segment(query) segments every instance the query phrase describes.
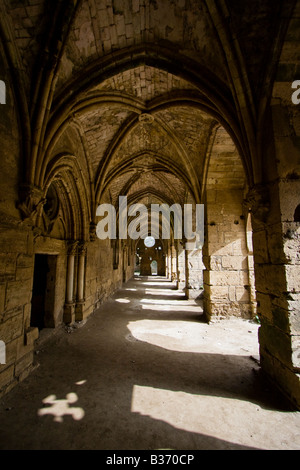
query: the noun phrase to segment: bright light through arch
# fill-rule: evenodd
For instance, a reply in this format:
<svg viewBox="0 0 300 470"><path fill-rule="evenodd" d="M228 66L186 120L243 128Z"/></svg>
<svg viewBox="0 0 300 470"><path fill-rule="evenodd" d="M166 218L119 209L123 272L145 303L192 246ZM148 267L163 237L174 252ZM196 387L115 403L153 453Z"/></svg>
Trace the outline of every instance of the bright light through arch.
<svg viewBox="0 0 300 470"><path fill-rule="evenodd" d="M144 243L147 248L151 248L154 247L156 242L154 237L150 236L149 236L145 238Z"/></svg>

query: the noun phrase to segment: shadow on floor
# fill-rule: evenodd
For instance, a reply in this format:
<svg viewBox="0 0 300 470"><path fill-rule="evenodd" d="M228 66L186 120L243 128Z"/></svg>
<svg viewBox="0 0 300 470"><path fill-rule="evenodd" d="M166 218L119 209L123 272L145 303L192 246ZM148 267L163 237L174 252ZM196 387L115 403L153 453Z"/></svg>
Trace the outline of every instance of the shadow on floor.
<svg viewBox="0 0 300 470"><path fill-rule="evenodd" d="M0 417L0 450L33 449L147 450L162 449L187 450L239 450L267 448L268 444L260 442L248 434L255 431L259 414L265 413L258 425L264 427L264 419L273 409L281 414L273 422L277 424L281 422L283 412L288 411L279 395L272 393L259 368L248 356L242 355L195 353L170 350L135 338L128 327L129 321L162 320L170 322L176 320L193 321L198 317L183 309L176 312L138 309L141 302L138 285L143 282L134 280L91 316L84 326L68 334L63 328L44 345L36 357L39 365L35 372L8 395L1 400ZM116 299L130 296L130 304L119 304ZM168 302L168 295L163 298Z"/></svg>

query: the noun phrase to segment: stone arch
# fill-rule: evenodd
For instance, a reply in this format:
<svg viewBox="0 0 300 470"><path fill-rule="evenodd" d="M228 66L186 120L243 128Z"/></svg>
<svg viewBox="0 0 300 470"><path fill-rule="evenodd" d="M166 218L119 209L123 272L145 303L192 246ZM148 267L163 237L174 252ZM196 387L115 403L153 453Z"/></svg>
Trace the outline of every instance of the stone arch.
<svg viewBox="0 0 300 470"><path fill-rule="evenodd" d="M141 259L140 262L140 276L150 276L153 274L152 265L153 262L156 262L156 274L159 276L166 276L166 254L164 251L164 243L160 240L156 240L154 247L146 247L142 238L137 243L136 247L136 251Z"/></svg>
<svg viewBox="0 0 300 470"><path fill-rule="evenodd" d="M89 223L91 215L87 192L78 161L74 155L61 154L53 158L48 166L47 172L47 176L44 183L44 197L46 197L50 187L54 185L61 200L62 206L67 219L65 223L67 235L66 239L71 240L88 240L89 236Z"/></svg>
<svg viewBox="0 0 300 470"><path fill-rule="evenodd" d="M68 288L84 262L84 249L77 241L89 241L89 225L91 221L91 241L88 245L87 315L123 281L122 272L111 271L112 245L96 241L92 232L97 203L105 199L115 204L120 193L146 201L146 197L172 204L174 200L204 202L207 207L205 258L206 307L209 316L231 310L247 314L248 304L245 259L250 252L245 240L247 216L251 213L261 342L262 365L299 404L298 312L299 308L299 219L295 210L299 202L299 111L291 102L291 84L299 67L297 54L300 4L297 0L237 2L206 0L149 2L140 9L142 2L129 2L135 11L129 14L136 24L123 21L128 13L122 1L109 3L81 1L25 2L3 0L0 5L1 73L10 78L7 103L10 116L0 132L5 136L3 167L6 176L12 168L15 175L3 183L1 203L5 224L20 228L24 236L23 255L31 253L40 233L51 242L56 238L63 253L69 239L72 243L69 251ZM182 243L176 243L172 233L167 249L173 252L170 273L177 276L184 264ZM130 137L150 125L153 118L157 127L150 133L149 145L131 146ZM140 93L142 74L151 70L155 85ZM30 300L22 291L23 299L13 303L25 316ZM58 198L62 212L61 226L55 231L55 204ZM218 147L228 145L237 151L230 151L224 164ZM124 246L116 240L113 253L116 266ZM13 290L12 280L6 275L2 295ZM19 188L21 221L15 207L15 193ZM129 86L122 87L125 74L129 74ZM70 288L67 298L71 305L75 301ZM20 248L14 248L13 256L15 261ZM165 13L160 23L157 11ZM64 144L69 130L70 140ZM30 291L30 279L25 287ZM24 185L17 186L21 177Z"/></svg>
<svg viewBox="0 0 300 470"><path fill-rule="evenodd" d="M291 53L299 44L297 35L300 25L299 17L300 2L291 1L287 6L287 13L280 32L280 42L276 50L276 59L272 64L272 86L270 92L270 106L264 128L269 128L269 132L265 137L265 158L261 160L264 167L265 184L255 189L251 195L254 258L256 283L257 313L260 323L259 336L261 363L264 370L285 393L299 404L299 327L295 319L299 313L299 294L300 290L299 277L299 228L295 220L295 209L299 203L300 180L299 153L299 108L292 101L292 84L295 79L295 71L299 66L299 59Z"/></svg>
<svg viewBox="0 0 300 470"><path fill-rule="evenodd" d="M204 307L206 315L209 321L212 317L240 316L244 318L251 318L253 314L248 260L247 236L244 209L244 199L247 188L247 181L242 162L234 143L224 128L220 127L216 128L213 142L209 149L206 165L205 197L206 211L205 234L205 243L203 251L203 258L206 269L204 273Z"/></svg>
<svg viewBox="0 0 300 470"><path fill-rule="evenodd" d="M161 47L158 52L158 48L148 45L133 46L118 53L118 62L115 55L107 56L96 61L81 74L66 85L63 95L56 97L48 126L48 141L59 126L75 110L77 101L88 99L87 91L107 78L134 67L140 64L145 64L172 73L194 85L198 95L198 105L225 126L235 142L245 163L250 179L252 179L251 165L244 147L242 131L239 126L233 103L230 99L230 92L218 77L198 64L184 57L178 58L178 64L185 64L185 67L178 66L172 61L173 53L172 48Z"/></svg>
<svg viewBox="0 0 300 470"><path fill-rule="evenodd" d="M25 174L28 169L30 150L31 129L30 126L30 117L27 100L26 87L21 73L22 67L22 62L20 53L18 49L14 35L12 22L4 10L4 6L1 6L0 25L0 30L1 44L0 46L1 60L4 66L1 63L1 68L5 69L5 84L7 99L7 101L12 99L15 105L16 111L16 124L19 130L20 143L19 150L23 157L24 165L23 170Z"/></svg>

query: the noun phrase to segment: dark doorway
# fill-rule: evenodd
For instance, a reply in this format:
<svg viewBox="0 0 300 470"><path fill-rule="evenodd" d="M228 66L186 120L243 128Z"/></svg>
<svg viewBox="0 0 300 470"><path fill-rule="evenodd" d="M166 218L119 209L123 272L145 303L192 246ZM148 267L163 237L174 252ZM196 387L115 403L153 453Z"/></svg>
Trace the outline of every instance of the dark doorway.
<svg viewBox="0 0 300 470"><path fill-rule="evenodd" d="M294 218L294 222L299 223L300 221L300 205L298 205L295 211Z"/></svg>
<svg viewBox="0 0 300 470"><path fill-rule="evenodd" d="M54 327L53 311L54 309L54 296L56 264L56 256L36 254L35 257L34 278L33 283L32 299L31 318L31 326L36 327L40 330L46 327Z"/></svg>

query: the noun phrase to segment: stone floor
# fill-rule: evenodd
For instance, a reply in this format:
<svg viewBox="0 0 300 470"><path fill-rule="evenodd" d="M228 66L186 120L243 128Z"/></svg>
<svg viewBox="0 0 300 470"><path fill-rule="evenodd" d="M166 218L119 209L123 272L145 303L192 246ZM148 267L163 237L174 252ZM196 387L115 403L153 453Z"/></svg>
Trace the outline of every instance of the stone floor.
<svg viewBox="0 0 300 470"><path fill-rule="evenodd" d="M258 362L257 324L244 320L230 320L207 324L201 319L201 306L193 301L186 301L181 292L174 290L174 285L163 278L137 278L129 282L83 324L72 328L60 328L54 332L42 331L35 355L36 368L29 378L0 400L0 449L60 449L147 450L168 449L181 450L300 449L300 413L289 409L283 398L274 391L261 372Z"/></svg>

